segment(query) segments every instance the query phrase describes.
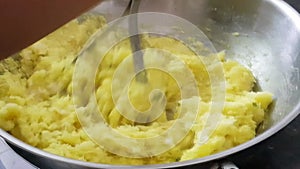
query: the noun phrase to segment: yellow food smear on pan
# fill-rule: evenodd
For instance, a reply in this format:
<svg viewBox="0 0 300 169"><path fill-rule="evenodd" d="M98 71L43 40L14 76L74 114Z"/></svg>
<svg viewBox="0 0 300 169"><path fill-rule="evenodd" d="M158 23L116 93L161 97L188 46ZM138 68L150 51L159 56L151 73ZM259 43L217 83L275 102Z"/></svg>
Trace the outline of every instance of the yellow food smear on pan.
<svg viewBox="0 0 300 169"><path fill-rule="evenodd" d="M272 94L265 92L254 92L255 79L252 73L245 67L234 61L224 60L225 54L219 52L218 57L223 65L226 82L226 96L221 120L217 128L204 144L198 144L197 136L203 128L204 119L208 116L211 96L209 77L202 62L194 58L190 50L174 39L162 37L147 37L143 40L146 46L164 49L179 56L192 71L195 77L201 98L200 104L201 109L194 125L188 135L178 144L170 150L162 154L148 158L130 158L118 156L106 151L90 139L82 128L76 114L72 99L72 78L74 70L74 60L90 36L97 30L105 25L104 18L97 16L87 15L83 21L74 20L21 52L14 57L2 61L0 65L0 127L25 142L42 150L62 156L85 161L110 164L129 164L134 165L168 163L198 158L213 154L233 147L243 143L255 137L257 127L264 119L268 106L272 101ZM96 95L99 108L107 122L120 132L137 137L145 137L163 132L176 118L176 113L171 118L169 112L175 112L180 100L179 91L175 83L168 83L171 79L165 78L163 83L158 76L156 82L166 86L167 107L165 112L153 122L147 125L136 124L120 115L114 106L110 89L113 73L118 66L131 52L129 41L124 41L110 51L101 64L96 77ZM132 103L137 106L144 104L143 99L136 96ZM135 86L131 94L139 93L139 87ZM174 70L181 68L175 65ZM146 109L142 105L139 109ZM154 77L156 72L151 73Z"/></svg>

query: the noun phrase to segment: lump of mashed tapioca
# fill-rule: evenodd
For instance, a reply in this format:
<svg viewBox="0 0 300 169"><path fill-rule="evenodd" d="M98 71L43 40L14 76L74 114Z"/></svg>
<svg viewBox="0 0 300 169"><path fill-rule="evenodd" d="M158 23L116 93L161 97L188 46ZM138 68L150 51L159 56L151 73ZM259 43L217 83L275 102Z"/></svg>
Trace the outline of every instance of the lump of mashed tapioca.
<svg viewBox="0 0 300 169"><path fill-rule="evenodd" d="M174 39L163 37L151 37L145 36L143 40L145 47L164 49L177 56L192 72L196 80L200 95L197 100L201 108L190 132L174 147L168 151L159 155L147 158L132 158L124 157L108 152L100 145L91 140L84 131L77 117L72 99L72 78L75 66L74 61L85 43L91 35L105 24L104 18L97 16L88 15L80 22L76 20L72 21L46 37L20 52L18 56L2 61L0 65L0 106L0 127L18 138L31 145L54 154L80 160L99 163L118 164L130 164L134 165L166 163L193 159L213 154L241 144L255 137L257 126L263 121L269 105L272 101L272 94L265 92L254 92L255 78L249 70L237 62L224 60L225 55L222 51L217 56L223 67L226 84L226 96L223 110L219 125L216 129L203 144L199 144L198 136L203 129L205 118L210 114L211 88L209 76L203 63L185 46ZM113 48L105 57L99 67L95 82L98 107L107 123L121 133L137 138L144 138L164 132L179 117L176 113L181 101L178 85L169 77L163 77L154 70L148 72L149 85L162 87L166 96L166 107L162 114L155 120L146 125L140 124L126 118L119 113L112 97L111 85L114 72L124 59L131 55L130 41L126 40ZM144 96L150 93L134 82L129 93L133 105L140 110L146 110L149 106L149 102ZM181 72L182 67L175 64L168 64L173 71ZM156 55L150 52L144 56ZM103 132L103 137L108 137ZM196 100L191 98L191 102ZM136 145L126 145L132 147Z"/></svg>

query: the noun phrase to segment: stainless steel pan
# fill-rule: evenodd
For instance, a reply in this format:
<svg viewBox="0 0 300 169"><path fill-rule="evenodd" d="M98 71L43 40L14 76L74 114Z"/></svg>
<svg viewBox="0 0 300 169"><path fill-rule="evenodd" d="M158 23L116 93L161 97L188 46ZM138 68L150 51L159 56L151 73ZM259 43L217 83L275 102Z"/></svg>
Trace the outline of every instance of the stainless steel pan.
<svg viewBox="0 0 300 169"><path fill-rule="evenodd" d="M137 166L140 168L163 168L184 166L209 162L222 158L252 146L276 133L294 119L300 112L300 46L300 17L297 12L283 1L279 0L143 0L141 3L140 12L152 11L171 13L189 20L200 27L210 38L218 50L227 50L227 58L236 60L243 64L252 70L259 83L258 88L274 93L276 100L271 112L268 116L263 125L259 127L257 137L243 144L228 150L206 157L188 161L167 164L146 166ZM76 169L109 168L122 168L120 167L135 168L132 166L118 166L90 163L66 158L54 155L32 147L17 139L0 129L0 135L17 151L34 164L42 168L58 169L59 168L65 169L72 168ZM122 13L123 7L129 1L123 0L117 0L113 1L107 1L93 10L104 14L108 17L111 17L117 13Z"/></svg>

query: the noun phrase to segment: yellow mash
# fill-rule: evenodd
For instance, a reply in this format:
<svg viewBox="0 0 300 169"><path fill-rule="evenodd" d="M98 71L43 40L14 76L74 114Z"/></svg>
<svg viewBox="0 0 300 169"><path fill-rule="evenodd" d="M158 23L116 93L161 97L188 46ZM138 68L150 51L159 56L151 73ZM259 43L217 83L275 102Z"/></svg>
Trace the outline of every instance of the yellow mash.
<svg viewBox="0 0 300 169"><path fill-rule="evenodd" d="M16 137L33 146L58 155L80 160L99 163L118 164L130 164L135 165L165 163L193 159L213 154L241 144L255 137L257 127L263 120L269 104L272 102L272 94L265 92L254 92L255 79L249 70L237 62L224 59L224 53L220 53L216 56L222 63L224 70L226 82L226 96L221 119L218 127L204 144L200 144L197 136L203 128L204 122L210 111L211 91L209 77L202 62L186 47L173 39L162 37L145 37L143 41L144 46L164 49L178 56L192 72L197 82L200 98L195 100L191 99L191 103L199 100L200 108L196 121L188 135L178 144L170 150L162 154L148 158L132 158L122 157L108 152L91 140L83 130L77 116L72 99L72 78L75 65L74 60L87 40L94 32L105 24L104 18L96 16L87 16L84 21L72 21L58 30L24 50L17 56L2 61L0 65L0 127ZM103 60L99 67L95 82L98 107L108 124L120 132L130 136L140 138L147 137L161 133L173 123L178 117L177 110L180 100L179 89L173 79L167 76L162 77L154 70L148 72L148 76L152 76L149 81L149 85L157 85L164 88L167 101L166 108L162 114L154 121L146 125L135 123L123 117L115 108L110 88L114 71L122 61L131 54L130 41L124 41L112 49ZM145 97L149 92L133 82L129 92L132 104L140 110L146 110L150 106ZM172 70L181 73L181 67L174 64ZM104 138L108 136L102 133ZM132 148L136 145L128 145Z"/></svg>

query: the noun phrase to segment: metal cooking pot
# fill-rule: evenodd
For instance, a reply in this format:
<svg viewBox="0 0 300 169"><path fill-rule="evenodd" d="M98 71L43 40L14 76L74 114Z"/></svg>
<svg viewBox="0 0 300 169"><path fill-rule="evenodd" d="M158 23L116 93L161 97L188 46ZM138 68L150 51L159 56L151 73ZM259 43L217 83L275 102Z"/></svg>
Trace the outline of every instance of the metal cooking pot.
<svg viewBox="0 0 300 169"><path fill-rule="evenodd" d="M258 81L258 89L274 93L276 100L269 115L267 117L263 125L259 127L257 137L243 144L228 150L206 157L188 161L158 165L142 166L137 166L140 168L163 168L183 166L204 163L219 159L247 148L256 144L276 133L294 119L300 113L300 90L297 90L300 86L300 16L296 11L284 2L279 0L162 0L142 0L140 8L140 12L162 12L174 14L184 18L199 26L206 34L210 38L217 49L227 51L227 58L236 60L251 69ZM55 169L67 169L72 168L76 169L109 168L119 168L123 167L134 168L133 166L117 166L85 162L66 158L48 153L33 147L19 140L2 130L0 130L0 135L18 152L25 158L34 164L42 168ZM128 2L127 0L117 0L113 1L105 1L93 10L104 14L108 18L121 12ZM235 32L239 32L239 36L235 36Z"/></svg>

